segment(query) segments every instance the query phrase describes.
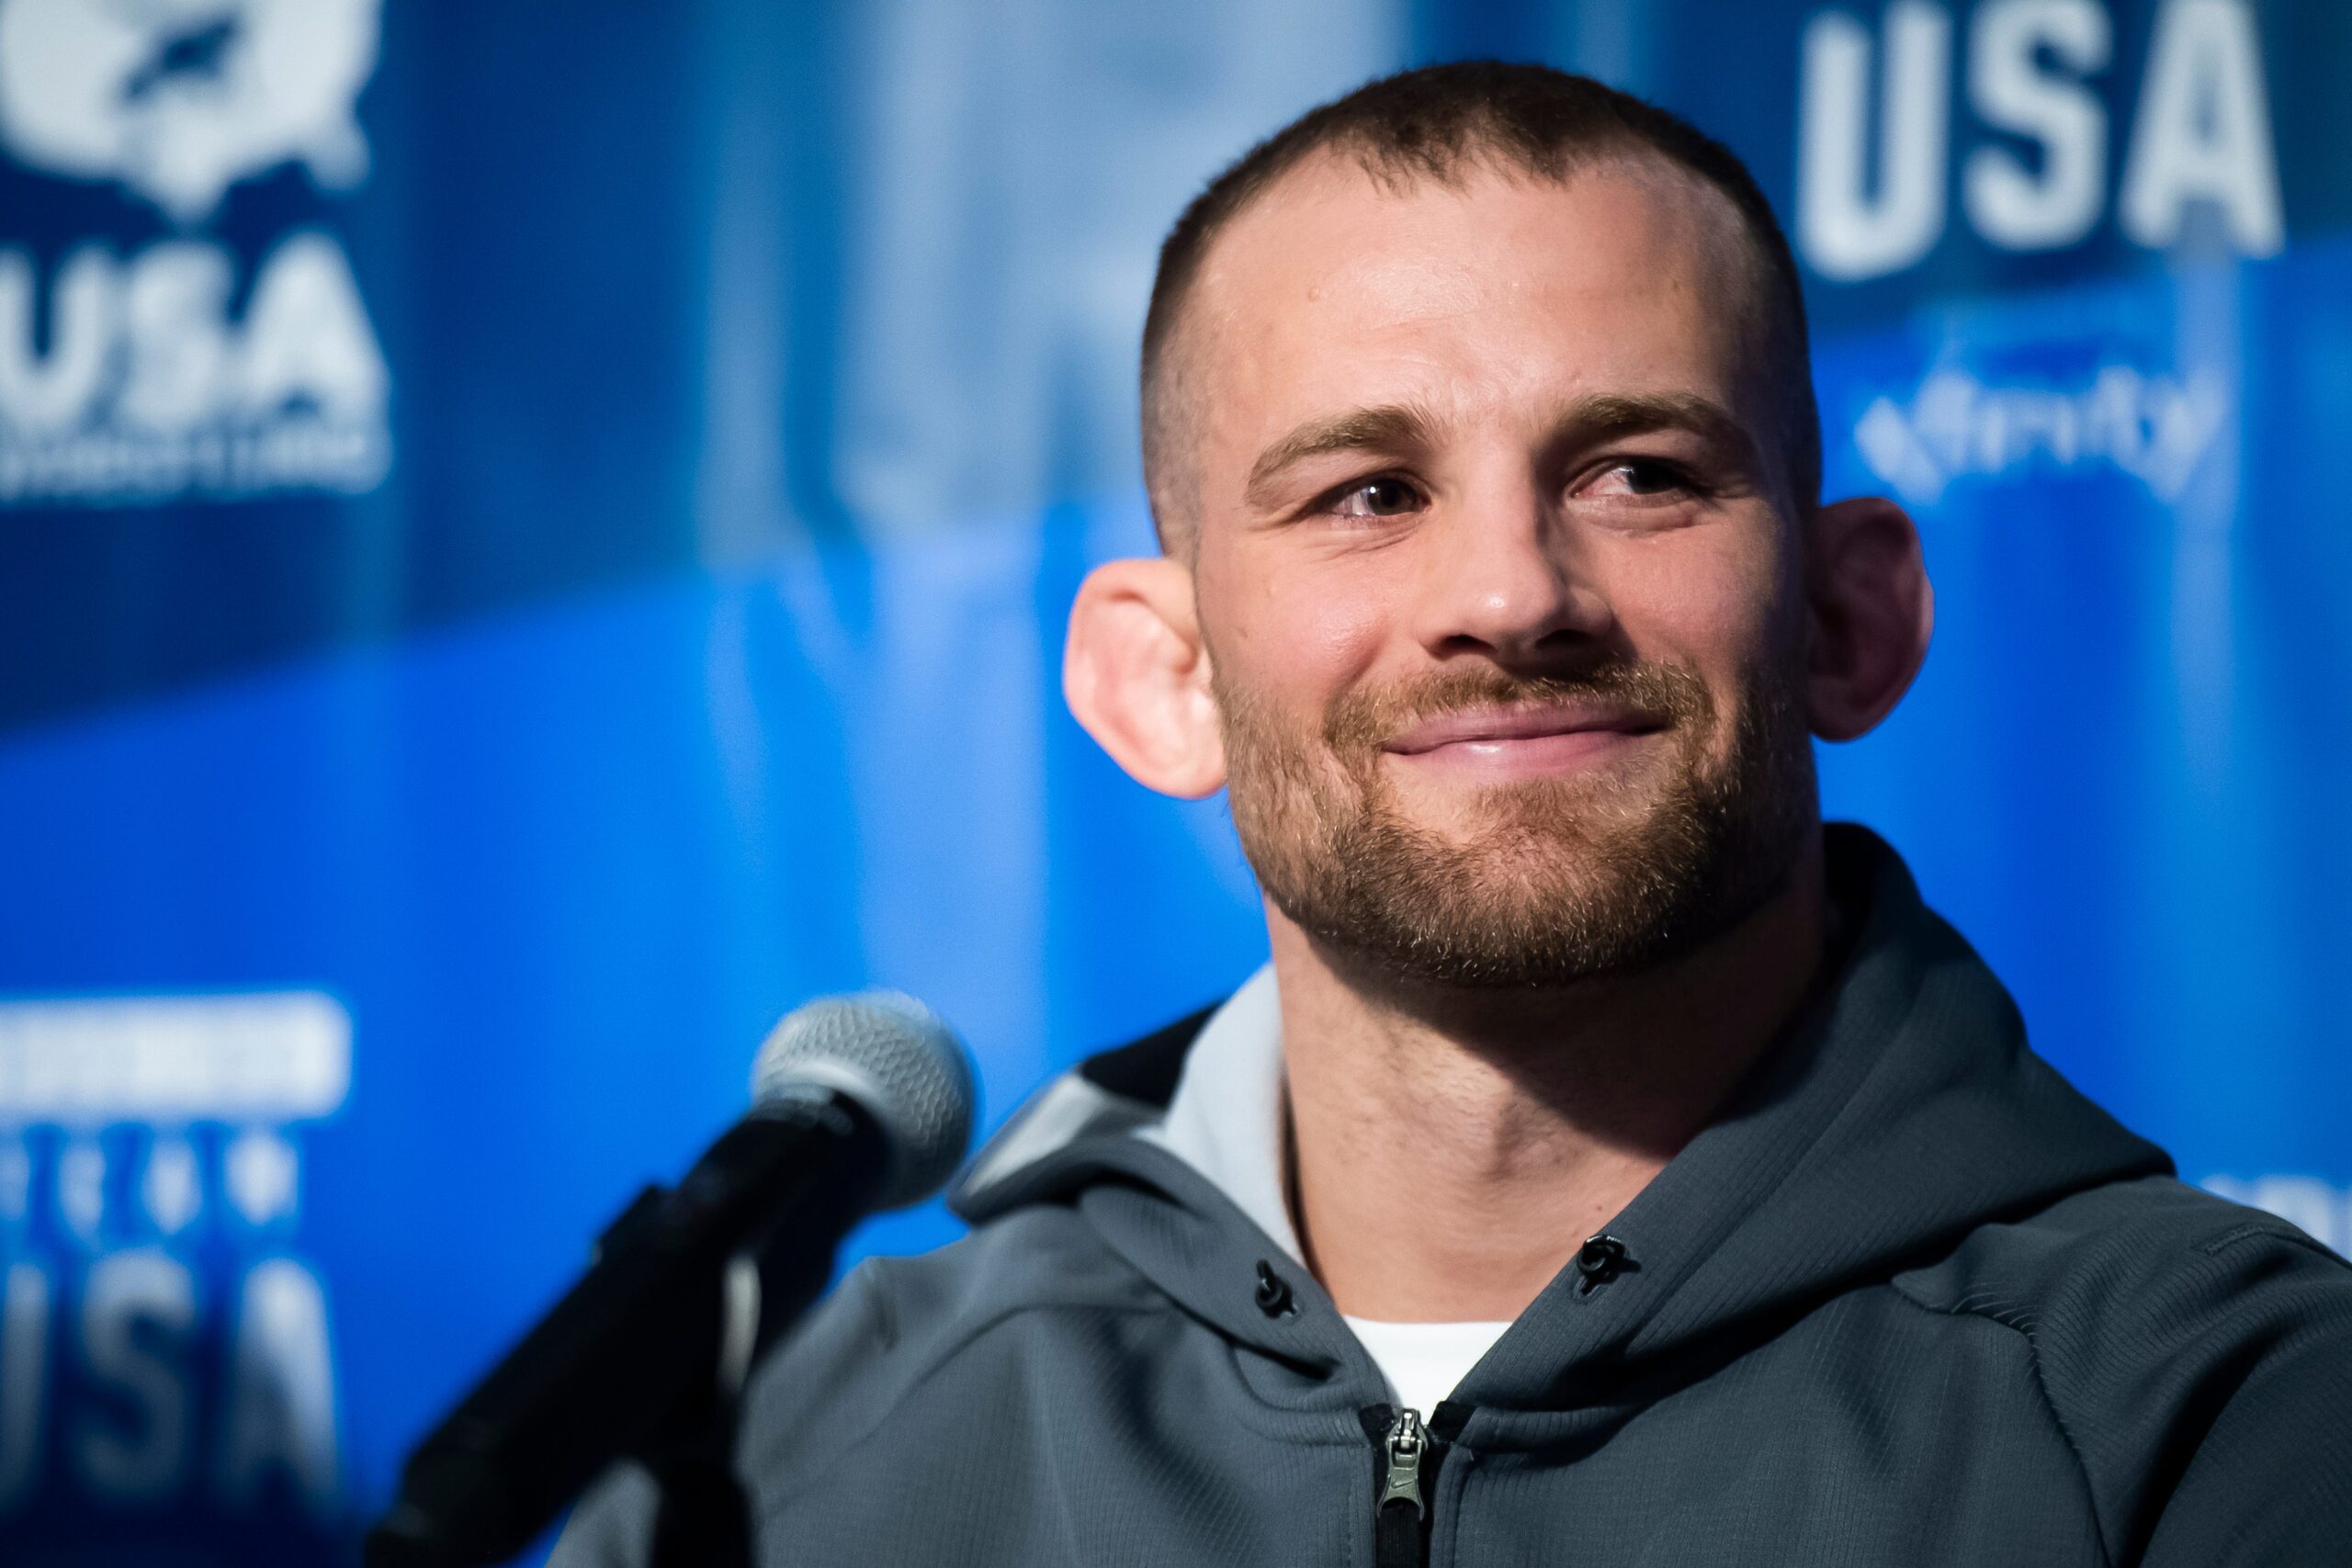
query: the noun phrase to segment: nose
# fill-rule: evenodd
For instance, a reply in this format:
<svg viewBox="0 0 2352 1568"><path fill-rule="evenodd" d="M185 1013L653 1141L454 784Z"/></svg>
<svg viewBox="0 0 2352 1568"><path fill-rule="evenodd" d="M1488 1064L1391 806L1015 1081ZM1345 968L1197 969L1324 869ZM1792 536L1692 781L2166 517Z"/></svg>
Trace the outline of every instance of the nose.
<svg viewBox="0 0 2352 1568"><path fill-rule="evenodd" d="M1427 552L1418 614L1419 640L1432 655L1442 660L1467 654L1484 655L1507 667L1547 665L1587 657L1611 636L1616 622L1607 598L1581 558L1584 553L1565 522L1532 485L1511 485L1463 500L1438 526L1423 531Z"/></svg>

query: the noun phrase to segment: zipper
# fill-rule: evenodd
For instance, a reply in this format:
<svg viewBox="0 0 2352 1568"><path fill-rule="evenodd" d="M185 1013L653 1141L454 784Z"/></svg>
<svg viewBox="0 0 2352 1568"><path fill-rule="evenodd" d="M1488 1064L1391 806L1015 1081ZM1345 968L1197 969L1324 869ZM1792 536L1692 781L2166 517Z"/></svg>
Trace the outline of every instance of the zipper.
<svg viewBox="0 0 2352 1568"><path fill-rule="evenodd" d="M1421 1480L1422 1464L1430 1450L1430 1437L1419 1413L1409 1408L1397 1410L1380 1441L1385 1477L1375 1507L1375 1568L1421 1568L1425 1562L1423 1528L1427 1512Z"/></svg>

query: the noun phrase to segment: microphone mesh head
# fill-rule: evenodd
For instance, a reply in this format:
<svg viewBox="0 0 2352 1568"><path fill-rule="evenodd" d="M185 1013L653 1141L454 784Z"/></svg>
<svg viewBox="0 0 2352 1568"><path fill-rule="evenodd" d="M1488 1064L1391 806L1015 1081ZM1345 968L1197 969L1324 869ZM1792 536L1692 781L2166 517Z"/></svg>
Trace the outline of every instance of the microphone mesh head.
<svg viewBox="0 0 2352 1568"><path fill-rule="evenodd" d="M922 1003L899 992L877 990L813 1000L784 1017L757 1054L751 1080L754 1106L811 1091L834 1090L852 1098L880 1124L890 1144L890 1164L879 1206L896 1209L922 1201L944 1184L965 1156L973 1124L975 1094L968 1052L951 1026Z"/></svg>

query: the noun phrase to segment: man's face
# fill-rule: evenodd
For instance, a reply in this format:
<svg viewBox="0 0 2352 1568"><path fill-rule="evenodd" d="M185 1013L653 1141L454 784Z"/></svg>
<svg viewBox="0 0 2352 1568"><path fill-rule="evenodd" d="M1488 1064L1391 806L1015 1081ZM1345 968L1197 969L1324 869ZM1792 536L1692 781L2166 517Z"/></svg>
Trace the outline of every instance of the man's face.
<svg viewBox="0 0 2352 1568"><path fill-rule="evenodd" d="M1767 898L1793 862L1815 812L1802 692L1804 630L1792 504L1755 349L1751 295L1729 206L1663 168L1604 165L1561 183L1474 171L1460 183L1383 189L1348 160L1326 156L1290 174L1217 238L1188 302L1183 344L1193 426L1194 580L1238 829L1270 899L1309 933L1407 974L1453 984L1542 985L1642 967L1721 930Z"/></svg>

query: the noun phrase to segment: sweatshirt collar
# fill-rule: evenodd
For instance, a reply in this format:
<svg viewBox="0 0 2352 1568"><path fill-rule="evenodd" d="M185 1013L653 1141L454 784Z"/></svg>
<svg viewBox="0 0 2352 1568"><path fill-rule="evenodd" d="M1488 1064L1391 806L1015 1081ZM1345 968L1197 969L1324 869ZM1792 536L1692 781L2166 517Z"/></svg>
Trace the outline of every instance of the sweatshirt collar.
<svg viewBox="0 0 2352 1568"><path fill-rule="evenodd" d="M1176 1155L1212 1183L1295 1263L1305 1259L1289 1214L1283 1175L1284 1071L1279 994L1272 964L1260 969L1211 1016L1191 1048L1163 1119L1139 1127L1135 1134Z"/></svg>

